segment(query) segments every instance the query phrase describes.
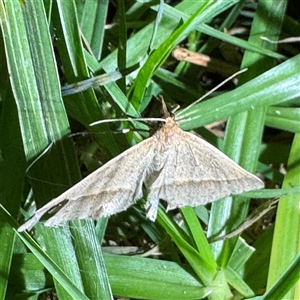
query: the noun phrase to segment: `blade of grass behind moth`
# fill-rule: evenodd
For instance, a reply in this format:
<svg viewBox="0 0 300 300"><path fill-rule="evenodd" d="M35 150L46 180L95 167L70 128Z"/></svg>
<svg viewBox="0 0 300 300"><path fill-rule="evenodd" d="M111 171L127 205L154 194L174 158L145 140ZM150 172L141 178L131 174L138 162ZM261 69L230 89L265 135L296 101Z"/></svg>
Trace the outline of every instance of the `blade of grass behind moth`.
<svg viewBox="0 0 300 300"><path fill-rule="evenodd" d="M236 21L237 17L239 16L242 9L246 1L247 0L244 0L240 1L235 5L231 8L230 12L217 30L221 33L223 33L225 29L231 28ZM202 53L209 54L217 47L219 47L220 43L222 40L221 38L217 38L212 35L211 36L205 44L201 47L199 52ZM215 31L216 29L211 28Z"/></svg>
<svg viewBox="0 0 300 300"><path fill-rule="evenodd" d="M179 249L186 258L189 263L195 272L201 280L205 286L211 286L215 277L217 273L217 266L214 260L210 261L206 261L207 254L206 253L202 255L202 252L198 252L187 240L185 234L180 227L168 218L165 212L159 208L158 213L157 221L161 224L172 239L176 244Z"/></svg>
<svg viewBox="0 0 300 300"><path fill-rule="evenodd" d="M282 107L279 106L275 107L268 107L267 112L265 125L270 127L295 133L300 131L300 108L294 107Z"/></svg>
<svg viewBox="0 0 300 300"><path fill-rule="evenodd" d="M237 113L252 109L256 107L272 105L279 103L283 103L300 97L300 90L298 86L300 75L298 71L300 63L300 54L267 71L248 82L231 91L215 97L207 101L202 102L191 107L191 109L179 111L176 115L180 127L185 130L193 129L218 120L224 119Z"/></svg>
<svg viewBox="0 0 300 300"><path fill-rule="evenodd" d="M267 290L266 294L262 298L263 300L282 299L299 299L300 293L299 280L300 282L300 253L299 250L294 258L286 267L284 273L281 273L275 284L271 288Z"/></svg>
<svg viewBox="0 0 300 300"><path fill-rule="evenodd" d="M52 80L51 85L58 89L50 90L40 96L38 84L41 84L44 77L40 76L35 77L36 71L39 76L44 71L42 67L43 63L39 64L35 60L30 43L32 40L32 31L29 38L27 32L28 26L25 15L26 15L25 8L18 2L6 2L5 7L1 1L1 12L6 15L2 23L2 28L5 33L5 45L7 49L7 63L9 67L13 96L9 101L15 101L17 104L19 122L21 130L22 146L22 152L28 162L45 149L49 141L58 139L67 132L67 120L62 113L63 109L59 106L60 90L56 74L51 63L46 68L51 75ZM48 35L48 26L43 18L43 11L39 19L40 24L34 28L33 32L37 33L36 39L40 42L36 28L46 32L44 36L45 40L39 43L44 49L38 52L44 58L46 55L50 63L53 60L52 53L47 52L49 44ZM54 118L59 118L60 131L55 130L48 132L50 126L44 118L44 112L46 112L45 117L50 115ZM51 115L53 102L56 107L55 116ZM41 7L39 1L33 4L38 11ZM40 101L40 97L47 95L48 101ZM32 3L27 2L26 9L30 9ZM16 190L23 187L21 183ZM37 20L33 18L33 23ZM49 106L49 101L52 102ZM12 125L11 129L15 128ZM50 132L54 133L51 136ZM42 70L37 67L40 66ZM30 16L32 17L31 11Z"/></svg>
<svg viewBox="0 0 300 300"><path fill-rule="evenodd" d="M24 132L29 133L34 130L35 134L29 139L23 134L24 145L33 146L40 150L26 151L29 160L33 155L37 155L44 148L38 148L35 139L39 142L46 140L54 140L68 132L68 125L67 120L60 96L60 87L58 83L48 29L48 26L45 20L42 4L40 1L32 3L27 1L22 14L18 6L18 4L12 7L5 5L10 14L17 14L16 18L10 18L10 20L17 20L16 23L11 22L10 28L25 28L21 35L25 46L21 48L19 43L17 48L22 50L22 55L15 72L12 72L12 80L16 80L17 71L22 70L22 60L26 61L26 66L23 74L25 77L23 80L24 89L20 89L20 84L14 93L20 106L23 107L38 105L38 109L27 109L28 114L23 118L20 112L21 127L28 123ZM76 176L78 169L73 172L63 173L76 166L76 159L73 148L67 148L61 144L59 148L62 151L59 157L66 158L61 165L57 163L44 170L46 177L51 173L51 169L55 173L56 181L60 179L58 174L63 174L62 179L70 183L71 179L70 176ZM75 257L71 250L64 254L64 263L69 270L71 264L76 269L76 262L71 259ZM51 254L54 256L59 253L61 240L53 239L52 247L56 242L56 250ZM35 191L37 201L40 187L38 180L32 182ZM26 84L29 84L31 88L27 98L23 94L18 98L18 91L26 92ZM45 187L47 197L56 196L58 192ZM60 295L64 295L65 291L57 284L57 290ZM34 71L29 74L30 66L34 67ZM31 75L36 73L44 75L37 77ZM26 27L21 25L24 16ZM26 30L29 31L30 38L26 40L27 34ZM20 34L16 34L16 40L20 39ZM80 277L76 284L80 287ZM40 94L33 94L39 90ZM39 122L44 126L38 126ZM39 116L36 112L43 114ZM30 30L33 26L35 30ZM27 63L32 61L32 65ZM39 139L39 137L44 137L44 139ZM39 50L42 45L43 49ZM26 53L25 49L29 50ZM14 66L12 63L12 70Z"/></svg>
<svg viewBox="0 0 300 300"><path fill-rule="evenodd" d="M239 238L236 246L228 265L224 271L225 273L226 279L230 285L246 298L256 295L248 283L243 276L244 272L243 272L246 267L248 261L251 256L255 253L255 249L247 244L247 243L243 238Z"/></svg>
<svg viewBox="0 0 300 300"><path fill-rule="evenodd" d="M99 243L101 246L105 235L105 230L107 226L108 220L108 218L100 218L97 222L96 226L95 227L96 235Z"/></svg>
<svg viewBox="0 0 300 300"><path fill-rule="evenodd" d="M204 233L202 228L193 208L189 207L183 207L185 208L181 208L181 212L184 218L185 223L188 231L189 231L191 239L194 241L195 247L198 252L203 256L205 261L210 264L214 265L215 264L215 260L213 255L212 254L210 246Z"/></svg>
<svg viewBox="0 0 300 300"><path fill-rule="evenodd" d="M4 58L0 59L0 74L2 84L0 90L0 97L2 100L0 130L0 150L1 154L0 165L0 202L10 213L15 218L17 217L23 193L23 188L26 166L26 162L22 140L16 104L13 100L11 88L8 79L8 72ZM0 299L5 299L5 297L11 265L11 260L13 255L15 242L15 232L7 222L6 219L1 217L0 220L0 238L1 244L0 267L1 276L0 279ZM5 54L1 36L0 36L0 56Z"/></svg>
<svg viewBox="0 0 300 300"><path fill-rule="evenodd" d="M118 29L119 27L118 44L118 69L122 69L121 70L126 68L127 52L127 28L125 12L125 4L123 0L119 0L118 3L118 18L119 24ZM126 78L124 77L118 81L118 85L124 94L125 92L126 94Z"/></svg>
<svg viewBox="0 0 300 300"><path fill-rule="evenodd" d="M56 28L57 41L57 45L63 67L64 73L69 83L80 81L89 77L84 55L83 46L81 41L77 18L74 17L77 15L76 7L73 1L57 1L54 5L52 18L54 27ZM73 118L77 120L89 129L94 132L95 139L101 148L104 157L108 159L119 154L120 150L114 136L110 132L109 128L106 123L90 128L89 124L99 120L103 119L102 111L93 89L90 89L83 92L73 95L66 96L64 103L67 111ZM101 129L104 133L103 135L98 132Z"/></svg>
<svg viewBox="0 0 300 300"><path fill-rule="evenodd" d="M81 274L83 274L82 279L86 294L91 299L113 299L111 289L101 248L98 237L95 233L95 228L93 220L79 220L71 222L70 229L74 242L76 255ZM91 285L97 286L97 288L91 288ZM92 255L95 259L91 259Z"/></svg>
<svg viewBox="0 0 300 300"><path fill-rule="evenodd" d="M85 290L89 297L95 298L97 294L101 293L104 299L110 299L112 297L100 247L95 246L96 237L94 227L91 227L91 221L87 221L87 226L80 226L80 223L72 223L72 233L77 236L76 245L76 250L78 265L87 271L81 273L83 283L85 286ZM66 71L65 76L71 80L75 78L83 78L88 76L87 69L85 63L84 54L80 38L77 20L75 17L75 26L71 26L74 22L74 17L77 13L73 2L57 1L57 7L53 8L58 10L53 24L56 24L57 32L63 42L59 46L59 50L62 56L62 61ZM79 94L77 97L68 97L65 102L67 108L74 117L86 126L96 120L102 119L102 113L93 90L89 90ZM107 133L104 138L103 135L96 135L96 140L101 144L105 144L106 150L112 153L105 155L113 156L119 154L120 150L112 134L111 135L107 129ZM91 260L97 263L90 264L86 264L86 257L89 257L89 261ZM91 279L92 274L97 274L97 281Z"/></svg>
<svg viewBox="0 0 300 300"><path fill-rule="evenodd" d="M1 102L0 115L0 150L1 154L0 165L0 202L10 213L15 218L17 217L23 193L23 188L26 166L26 160L24 152L23 144L18 115L18 109L13 96L8 69L8 65L13 61L19 59L18 55L18 51L13 51L13 40L16 36L14 31L20 28L10 28L5 9L4 3L0 0L0 17L1 21L0 44L0 80L1 84L0 93ZM0 279L0 299L4 299L8 296L6 294L15 242L15 233L5 218L0 217L0 238L1 244L0 267L1 276Z"/></svg>
<svg viewBox="0 0 300 300"><path fill-rule="evenodd" d="M32 87L30 91L30 96L16 99L21 107L31 106L38 106L36 110L27 110L28 114L25 117L21 111L20 116L21 122L29 122L26 128L26 132L35 132L34 139L29 139L24 136L24 144L32 145L36 145L36 150L32 153L37 156L45 149L37 146L40 142L34 140L38 137L42 137L41 141L55 142L53 146L53 152L37 160L33 167L29 169L29 175L37 204L58 195L58 191L57 186L50 184L54 182L60 184L60 186L68 186L79 179L79 173L76 158L71 140L67 139L62 140L62 137L70 132L67 118L61 97L60 88L50 37L48 24L46 20L42 1L27 1L21 12L11 26L19 27L24 19L25 31L21 38L27 43L28 51L23 59L26 63L26 68L23 75L26 75L25 82ZM64 234L62 229L57 229L57 233L61 239L52 238L50 243L45 233L45 241L51 245L51 250L49 247L49 253L54 260L59 263L62 269L72 275L70 277L74 284L83 290L80 275L74 253L74 250L70 239ZM56 281L56 289L61 298L69 297L68 293L61 284L61 282ZM30 76L28 62L31 62L34 76ZM65 259L61 259L61 251L62 243L66 248L63 254ZM16 12L17 4L11 8ZM51 161L51 165L47 160L48 156ZM48 229L43 229L46 234ZM32 93L36 90L36 94ZM37 110L40 114L36 114Z"/></svg>
<svg viewBox="0 0 300 300"><path fill-rule="evenodd" d="M227 124L226 133L224 144L224 152L243 167L251 172L255 172L259 153L258 150L260 145L264 123L266 108L260 106L260 108L245 112L230 118ZM247 215L249 200L241 197L235 197L234 201L230 200L213 203L208 231L209 236L219 234L222 228L226 228L227 232L231 232L242 223ZM279 37L281 24L278 20L282 20L286 10L280 4L278 10L272 9L273 15L269 13L264 18L258 17L266 13L269 9L266 10L266 3L260 2L252 25L249 41L259 45L264 44L257 33L263 31L268 35ZM240 83L245 82L272 67L273 63L273 59L262 57L258 54L246 51L242 63L242 68L249 67L249 72L242 74L240 79ZM213 246L215 256L218 257L219 264L224 267L227 265L237 242L238 236L237 237L214 243ZM264 60L263 64L254 64L254 61L260 61ZM270 28L269 23L273 22L277 20L275 25ZM273 50L275 44L268 44L269 48ZM228 213L224 215L224 210Z"/></svg>
<svg viewBox="0 0 300 300"><path fill-rule="evenodd" d="M199 24L198 24L196 29L202 33L220 40L257 53L279 59L285 59L287 58L283 55L275 52L260 46L251 43L223 32L222 28L224 25L223 23L218 30L211 27L204 22ZM170 22L181 19L185 21L189 18L187 12L192 13L196 9L191 10L187 8L183 9L184 5L190 5L190 1L183 1L175 8L165 5L164 10L164 14L170 18ZM235 1L222 1L217 3L215 8L214 6L212 10L206 12L209 14L207 15L208 19L215 17L223 11L236 4ZM156 10L158 8L152 7Z"/></svg>
<svg viewBox="0 0 300 300"><path fill-rule="evenodd" d="M146 56L149 48L149 44L153 33L153 25L154 24L150 23L134 34L127 42L127 50L128 54L127 63L129 65L133 65L140 62L141 58ZM165 3L163 13L164 15L160 22L155 35L155 40L152 48L155 49L159 47L172 33L178 25L178 20L180 20L180 16L172 18L165 16L165 11L169 8ZM117 67L117 51L118 50L114 51L104 59L100 62L100 66L107 72L114 71ZM199 3L185 0L180 3L181 9L191 14L195 12L199 7ZM224 4L224 2L219 3L218 6L224 10L228 7L227 0ZM131 11L129 11L127 16L129 21L135 21L135 19L132 20ZM158 11L159 7L160 6L150 6ZM136 12L139 14L144 12L144 8L142 7L140 12ZM143 5L147 5L144 2ZM214 15L209 16L213 17Z"/></svg>
<svg viewBox="0 0 300 300"><path fill-rule="evenodd" d="M227 282L244 297L248 299L249 297L253 297L255 294L247 284L242 279L240 275L231 268L229 267L227 267L224 271Z"/></svg>
<svg viewBox="0 0 300 300"><path fill-rule="evenodd" d="M64 292L59 295L65 298L62 299L67 299L71 296L74 299L88 299L82 292L82 286L80 282L75 282L70 279L70 274L72 278L72 270L65 272L59 267L57 263L52 260L48 255L36 242L27 232L19 233L17 229L19 225L12 217L6 209L0 204L0 215L5 219L10 226L16 232L18 236L23 242L52 275L64 288L59 289ZM61 241L61 233L65 234L67 232L59 231L60 235L59 237ZM70 244L71 240L70 234L68 240ZM79 268L75 271L79 272ZM24 274L27 272L24 270Z"/></svg>
<svg viewBox="0 0 300 300"><path fill-rule="evenodd" d="M132 117L140 117L139 113L135 110L131 103L129 103L127 98L117 85L113 80L109 80L109 81L105 83L104 87L122 112ZM96 73L101 69L101 65L99 63L96 59L96 58L86 51L84 51L85 58L87 65L87 66L92 72ZM139 63L129 67L124 70L118 70L118 72L125 76L136 70L139 66ZM112 70L112 74L116 72L117 71L113 71ZM107 73L107 75L111 74L111 73Z"/></svg>
<svg viewBox="0 0 300 300"><path fill-rule="evenodd" d="M299 198L299 194L297 195L290 195L282 197L279 203L276 218L274 234L269 271L267 287L267 291L271 288L286 270L295 256L300 253L300 248L299 239L300 233ZM287 166L287 171L283 183L283 188L299 185L300 179L300 166L299 162L300 140L300 133L295 134ZM296 286L285 296L286 298L295 299L299 298L300 292L300 283L298 282Z"/></svg>
<svg viewBox="0 0 300 300"><path fill-rule="evenodd" d="M101 59L103 43L105 30L105 25L107 17L108 5L108 1L101 0L99 1L85 1L83 5L81 17L79 18L81 30L91 49L97 60ZM77 9L79 4L76 1Z"/></svg>
<svg viewBox="0 0 300 300"><path fill-rule="evenodd" d="M213 255L209 244L198 219L193 208L189 207L181 208L185 223L191 239L194 243L194 249L198 252L200 257L212 268L216 268L217 265ZM217 273L213 279L212 286L222 286L222 290L215 289L209 297L211 300L215 299L219 299L219 297L227 298L227 296L231 294L230 290L225 277L223 275L222 271ZM184 251L183 253L193 268L197 268L197 270L194 269L197 274L201 274L208 273L207 270L201 270L201 268L196 261L193 261L193 258L187 256L187 252ZM183 248L178 246L181 252ZM175 241L174 237L171 238Z"/></svg>
<svg viewBox="0 0 300 300"><path fill-rule="evenodd" d="M135 256L116 255L104 253L104 256L113 290L114 294L136 299L156 299L165 300L176 299L180 300L197 299L201 299L210 294L211 290L210 287L206 288L200 284L198 279L194 275L190 273L177 263L169 261L146 258ZM145 285L145 278L147 282Z"/></svg>
<svg viewBox="0 0 300 300"><path fill-rule="evenodd" d="M151 39L149 45L148 54L150 54L155 48L154 49L154 44L156 37L157 32L159 28L161 20L162 20L164 8L165 5L163 0L160 0L159 4L158 5L157 15L156 16L153 27L153 32L151 36Z"/></svg>
<svg viewBox="0 0 300 300"><path fill-rule="evenodd" d="M162 65L178 42L186 37L188 32L190 32L195 29L196 25L206 20L208 13L207 11L213 10L215 3L212 6L210 1L206 1L206 3L203 3L190 18L175 30L148 58L144 65L139 72L136 79L134 91L132 97L130 101L137 110L141 105L143 98L145 92L149 84L149 81L158 68Z"/></svg>

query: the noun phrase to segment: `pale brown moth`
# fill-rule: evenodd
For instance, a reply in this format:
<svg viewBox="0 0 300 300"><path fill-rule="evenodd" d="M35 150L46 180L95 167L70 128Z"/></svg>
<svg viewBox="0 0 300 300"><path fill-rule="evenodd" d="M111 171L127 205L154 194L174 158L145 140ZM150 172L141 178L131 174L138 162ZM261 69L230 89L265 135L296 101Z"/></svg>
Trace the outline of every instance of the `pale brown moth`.
<svg viewBox="0 0 300 300"><path fill-rule="evenodd" d="M168 203L167 210L174 209L179 207L203 205L233 194L237 194L248 191L263 188L264 184L260 179L245 170L212 145L195 135L180 129L170 115L165 118L165 124L151 137L130 148L113 159L50 202L36 211L35 215L17 230L22 231L32 228L46 212L59 205L63 205L56 214L45 222L45 226L56 226L61 225L70 220L83 219L95 219L112 215L125 210L143 196L142 189L144 184L148 191L146 204L147 216L150 220L155 221L157 214L159 200L163 199Z"/></svg>

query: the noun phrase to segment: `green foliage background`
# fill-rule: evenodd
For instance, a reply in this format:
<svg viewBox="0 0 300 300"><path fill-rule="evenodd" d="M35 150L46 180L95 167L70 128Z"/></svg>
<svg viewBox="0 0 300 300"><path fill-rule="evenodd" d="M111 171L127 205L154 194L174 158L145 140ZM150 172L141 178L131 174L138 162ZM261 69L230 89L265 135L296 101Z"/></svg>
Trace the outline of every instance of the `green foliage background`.
<svg viewBox="0 0 300 300"><path fill-rule="evenodd" d="M299 35L300 24L287 13L288 1L274 1L262 0L256 3L232 0L224 1L171 1L116 1L114 6L106 0L53 1L49 0L0 0L1 35L0 40L0 188L1 214L0 299L36 299L44 292L50 292L55 287L59 299L111 299L115 296L144 299L300 299L299 209L300 159L300 63L299 44L277 44L261 39L262 35L273 41ZM196 131L249 171L263 174L267 189L251 194L257 198L280 197L275 222L254 236L248 230L232 238L211 242L213 238L231 232L244 222L249 212L249 198L244 196L230 197L214 203L211 207L185 208L181 210L183 221L181 225L175 222L174 215L160 207L157 222L152 223L145 219L143 210L139 205L109 220L101 219L96 224L91 221L75 221L62 228L46 228L40 223L31 234L15 232L23 218L19 212L21 206L32 215L32 200L40 207L78 181L85 175L132 145L147 137L144 133L115 134L116 129L132 128L130 121L117 124L105 123L90 128L89 124L98 120L128 116L133 118L146 114L152 103L151 98L162 94L169 107L181 106L174 115L181 129ZM173 59L171 53L178 44L184 44L188 49L219 58L219 69L214 71ZM228 84L204 101L183 109L206 93L205 85L200 83L199 78L212 80L212 86L229 74L228 63L234 68L249 69L239 77L238 86ZM63 97L61 93L61 84L78 82L106 72L105 84ZM217 138L202 126L227 118L225 139ZM132 66L136 70L114 83L112 74L117 68L121 71ZM150 250L152 258L135 255L120 255L121 251ZM235 28L243 29L242 34L236 36L223 32ZM285 165L286 174L279 173L279 165ZM72 142L71 133L79 133L83 140L75 136ZM140 123L134 122L137 129L146 128ZM285 188L284 197L279 187Z"/></svg>

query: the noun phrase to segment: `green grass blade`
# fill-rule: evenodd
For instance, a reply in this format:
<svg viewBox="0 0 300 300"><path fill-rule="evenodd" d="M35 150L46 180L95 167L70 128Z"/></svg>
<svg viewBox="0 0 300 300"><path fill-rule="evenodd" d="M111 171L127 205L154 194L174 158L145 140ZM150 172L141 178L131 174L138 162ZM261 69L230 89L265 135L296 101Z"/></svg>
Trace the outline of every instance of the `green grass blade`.
<svg viewBox="0 0 300 300"><path fill-rule="evenodd" d="M70 1L57 1L57 7L54 5L54 13L52 18L53 24L56 28L56 34L58 38L58 42L57 45L65 74L69 83L76 82L89 77L87 65L86 65L84 53L79 32L77 18L74 18L77 14L76 8L74 2ZM103 152L103 156L108 159L119 154L121 152L113 134L111 134L107 124L101 124L101 126L88 127L90 123L103 119L103 114L93 89L88 90L78 94L65 97L65 106L68 113L70 115L94 133L94 136L100 147ZM101 130L105 132L105 134L101 134Z"/></svg>
<svg viewBox="0 0 300 300"><path fill-rule="evenodd" d="M63 287L68 293L61 293L61 296L66 297L70 295L75 299L89 299L80 291L81 283L74 284L69 278L51 258L45 252L32 238L27 232L21 233L17 232L18 224L10 215L2 205L0 205L1 214L7 221L10 225L14 229L18 236L23 242L31 251L41 262L49 271L52 275ZM61 234L60 236L56 236L56 238L61 238ZM69 235L69 242L71 239ZM79 272L79 269L76 271Z"/></svg>
<svg viewBox="0 0 300 300"><path fill-rule="evenodd" d="M195 244L195 249L207 256L207 257L203 258L208 262L212 264L215 264L214 260L210 247L208 243L205 235L197 217L194 210L190 207L185 207L181 209L181 211L183 216L188 230L189 232L189 236L191 237Z"/></svg>
<svg viewBox="0 0 300 300"><path fill-rule="evenodd" d="M179 111L176 115L181 128L186 130L199 127L212 122L223 119L240 112L253 109L262 106L273 105L290 101L299 97L300 93L298 86L300 79L299 69L300 63L300 54L294 57L262 74L233 90L196 105L187 110Z"/></svg>
<svg viewBox="0 0 300 300"><path fill-rule="evenodd" d="M24 54L28 55L32 62L32 77L27 71L31 69L26 66L24 72L24 89L26 93L26 84L32 88L28 89L30 97L18 96L19 87L16 91L17 100L20 107L37 106L37 109L28 109L26 117L20 110L19 116L24 128L23 140L25 145L38 145L43 141L49 142L57 140L68 133L68 122L64 106L62 102L60 89L49 32L49 29L41 1L33 3L27 0L22 12L18 10L20 3L10 8L13 13L19 13L16 24L10 23L10 28L17 28L20 32L20 20L24 20L24 26L21 39L28 43L23 47L19 61L24 61ZM78 181L78 172L77 163L71 139L66 139L53 144L49 152L44 155L33 164L29 172L37 203L41 199L45 200L55 196L72 183ZM59 264L61 268L69 273L69 278L79 287L83 286L70 234L68 236L65 231L58 229L54 231L44 229L43 234L49 253ZM107 299L112 297L108 288L107 277L102 264L94 264L95 273L103 280L101 284ZM94 258L97 262L102 260L98 248L95 252L96 247L82 248L87 251L86 255ZM56 284L57 292L62 299L69 296L57 279ZM89 280L89 286L84 287L93 295L97 294L99 285L94 285ZM79 70L82 66L83 60L70 59L72 66ZM28 160L30 156L39 154L45 147L26 151ZM17 68L13 75L20 74L22 64L14 65L14 60L10 65ZM18 31L15 36L16 43L21 36ZM62 251L61 241L64 241L65 251ZM35 135L25 135L35 130ZM73 45L71 42L67 44L71 49ZM7 4L6 8L9 13L10 6ZM82 273L84 279L88 273ZM40 137L39 143L34 142ZM43 74L43 76L36 76L36 74ZM17 52L11 51L15 56ZM17 80L18 76L12 79ZM34 137L30 141L30 136Z"/></svg>
<svg viewBox="0 0 300 300"><path fill-rule="evenodd" d="M123 297L143 299L147 298L150 299L198 299L203 298L210 293L210 288L203 287L195 277L190 272L186 267L170 261L160 260L154 260L150 258L144 258L137 256L132 256L116 255L104 253L103 256L106 264L111 285L115 295L123 295ZM27 287L35 288L36 291L44 289L45 279L43 275L45 271L43 265L30 253L26 254L20 254L14 264L15 269L13 273L18 278L11 278L11 285L15 286L18 292ZM23 273L31 267L30 271L33 277L27 279L26 284L21 281L19 273ZM86 299L83 295L72 293L73 299ZM90 299L107 299L99 295ZM148 284L145 284L145 279L147 279ZM42 278L37 278L38 275Z"/></svg>
<svg viewBox="0 0 300 300"><path fill-rule="evenodd" d="M41 51L41 48L31 49L27 33L27 30L31 30L30 24L26 20L26 10L32 10L41 8L37 2L34 8L29 1L26 9L18 2L6 1L5 3L1 0L1 25L6 52L7 64L10 71L10 82L11 86L7 88L7 93L3 98L3 113L9 108L9 113L5 117L1 118L1 122L5 121L5 126L2 122L1 131L6 129L7 142L5 146L1 144L1 149L4 160L1 163L1 184L5 184L8 179L11 182L2 190L1 202L15 217L21 200L25 171L25 159L28 161L44 149L50 139L54 139L60 137L57 131L53 136L44 133L48 130L47 122L43 122L43 111L46 110L52 111L52 106L44 102L39 102L40 97L38 85L42 86L44 79L48 80L40 75L44 65L37 62L32 54L33 50L38 52L43 58L50 53L46 51ZM1 256L7 262L1 262L1 267L3 270L3 279L7 279L10 262L10 258L13 250L14 233L4 225L1 234L5 234L5 238L0 240L5 243L4 252ZM46 94L52 102L59 101L60 97L60 91L55 71L49 64L49 75L53 76L52 85L58 89L52 91L45 89L41 89L41 93ZM42 31L46 29L46 35L39 35L40 31L34 30L38 44L46 49L49 44L48 38L48 25L44 21L42 11L39 29ZM60 125L63 127L67 124L66 117L60 116ZM4 284L1 284L1 295L5 291ZM16 146L15 150L9 149L12 145ZM56 113L58 117L61 110L58 109ZM50 62L53 58L51 52L50 54ZM31 118L34 113L35 118ZM13 138L13 142L8 140ZM18 151L18 156L16 156L16 151ZM5 142L6 138L1 141Z"/></svg>
<svg viewBox="0 0 300 300"><path fill-rule="evenodd" d="M227 267L224 272L225 272L226 279L231 286L241 294L245 297L250 298L248 297L252 297L255 295L254 293L248 285L241 279L240 275L235 272L234 270L229 267Z"/></svg>
<svg viewBox="0 0 300 300"><path fill-rule="evenodd" d="M285 272L281 276L280 278L272 288L268 290L266 294L261 298L265 300L280 299L299 299L299 294L300 296L299 290L300 268L300 254L299 251L297 255L287 268Z"/></svg>
<svg viewBox="0 0 300 300"><path fill-rule="evenodd" d="M300 250L299 239L300 233L299 198L299 194L282 197L279 203L276 220L271 257L268 280L267 289L268 291L279 279L280 281L282 275L287 269L296 255L299 254ZM299 156L300 146L300 136L299 133L295 134L295 135L291 150L287 168L287 173L284 178L283 187L295 186L299 186L300 178L299 176L300 172ZM287 298L294 299L299 296L300 287L298 282L295 288L292 289L286 296Z"/></svg>
<svg viewBox="0 0 300 300"><path fill-rule="evenodd" d="M13 96L9 80L5 53L3 36L0 33L0 100L1 98L0 120L0 203L9 211L12 216L16 218L18 214L18 208L21 202L26 163L21 133L19 123L18 113L16 103L12 100ZM15 239L15 233L7 222L5 218L0 217L0 240L2 245L0 259L0 270L1 274L0 283L0 299L4 299L6 292L11 264L11 259L14 251ZM0 16L3 11L2 3L0 1Z"/></svg>
<svg viewBox="0 0 300 300"><path fill-rule="evenodd" d="M267 280L271 247L273 235L273 228L271 227L266 231L254 242L253 246L255 249L254 253L252 254L245 264L236 269L242 276L245 281L251 288L256 294L261 293L261 291L265 289L265 287Z"/></svg>
<svg viewBox="0 0 300 300"><path fill-rule="evenodd" d="M279 59L286 59L285 55L280 54L265 48L260 45L255 44L251 42L243 40L227 34L221 31L223 26L221 26L219 30L217 30L205 24L198 24L197 30L203 33L215 38L243 48L247 50L259 53L259 54L268 56ZM176 9L166 5L165 10L165 15L169 17L174 20L177 20L181 18L185 21L189 18L188 15L180 11L180 9L176 10ZM228 1L229 2L219 2L219 9L226 9L234 4L233 0L232 2ZM220 11L213 10L214 14L220 13ZM213 17L212 15L208 14L209 18ZM203 50L207 50L206 46Z"/></svg>
<svg viewBox="0 0 300 300"><path fill-rule="evenodd" d="M262 296L250 298L248 299L255 300L262 300L285 299L299 299L299 289L297 286L297 280L299 283L300 273L300 257L299 252L298 254L287 268L287 270L282 274L280 278L274 285L271 289L270 289ZM291 296L294 298L290 298L290 291L294 289L296 291L295 296Z"/></svg>
<svg viewBox="0 0 300 300"><path fill-rule="evenodd" d="M84 6L81 19L80 20L81 29L87 41L90 46L93 53L97 60L101 60L103 44L105 31L105 24L107 16L108 6L108 1L104 0L99 1L84 1Z"/></svg>
<svg viewBox="0 0 300 300"><path fill-rule="evenodd" d="M176 263L162 260L153 260L148 258L130 257L119 255L104 254L105 262L107 266L108 273L114 294L141 299L149 298L150 299L173 300L178 299L200 299L205 297L210 292L210 288L203 287L190 273ZM145 278L147 278L147 284L145 284Z"/></svg>
<svg viewBox="0 0 300 300"><path fill-rule="evenodd" d="M122 69L126 68L127 48L127 28L125 12L125 5L124 1L120 0L119 0L118 3L119 10L118 8L119 29L118 50L118 69ZM124 77L118 81L118 85L125 94L126 90L126 78Z"/></svg>
<svg viewBox="0 0 300 300"><path fill-rule="evenodd" d="M214 260L206 261L208 255L206 252L202 253L197 251L190 243L187 239L181 228L172 221L160 210L158 212L158 222L162 225L181 251L191 266L205 285L211 285L214 279L217 274L217 266Z"/></svg>
<svg viewBox="0 0 300 300"><path fill-rule="evenodd" d="M85 292L89 299L113 299L111 288L101 248L101 246L95 233L95 229L94 222L90 220L73 222L70 226L70 230L74 239L75 251L81 274L83 274L82 278L83 284L85 288Z"/></svg>
<svg viewBox="0 0 300 300"><path fill-rule="evenodd" d="M265 122L266 126L296 133L296 132L300 133L300 109L296 107L269 107L267 110L266 120Z"/></svg>
<svg viewBox="0 0 300 300"><path fill-rule="evenodd" d="M136 108L140 107L143 100L143 97L150 80L156 71L163 63L167 58L176 45L180 40L184 39L188 33L195 29L196 25L201 22L205 22L208 15L207 11L212 10L217 3L214 3L212 6L210 1L206 1L206 3L201 5L192 16L172 33L150 56L144 65L141 69L138 74L134 91L132 98L130 101L133 105Z"/></svg>

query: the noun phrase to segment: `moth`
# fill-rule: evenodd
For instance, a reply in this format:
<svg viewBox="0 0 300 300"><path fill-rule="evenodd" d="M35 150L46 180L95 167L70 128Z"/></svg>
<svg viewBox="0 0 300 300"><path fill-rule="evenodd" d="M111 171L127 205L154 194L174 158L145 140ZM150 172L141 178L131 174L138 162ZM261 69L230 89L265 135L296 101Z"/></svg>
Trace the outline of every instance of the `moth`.
<svg viewBox="0 0 300 300"><path fill-rule="evenodd" d="M148 192L146 204L147 216L150 220L155 221L160 198L167 202L167 210L171 210L179 207L203 205L233 194L237 194L247 191L263 188L264 184L260 179L242 168L220 151L204 140L195 135L180 129L171 116L165 118L165 124L151 137L130 148L101 167L59 196L41 208L36 211L35 215L17 230L22 231L32 228L46 212L58 206L63 205L56 214L45 222L46 226L58 226L70 220L81 219L95 219L112 215L125 210L143 196L143 184Z"/></svg>

